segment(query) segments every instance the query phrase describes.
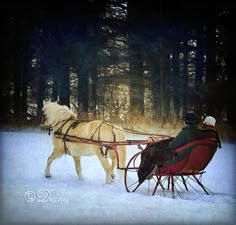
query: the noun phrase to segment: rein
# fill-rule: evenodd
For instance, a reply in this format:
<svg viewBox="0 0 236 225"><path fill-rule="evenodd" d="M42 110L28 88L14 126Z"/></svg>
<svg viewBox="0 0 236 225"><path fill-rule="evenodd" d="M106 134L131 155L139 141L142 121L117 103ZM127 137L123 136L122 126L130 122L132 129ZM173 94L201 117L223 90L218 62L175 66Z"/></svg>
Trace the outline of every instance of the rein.
<svg viewBox="0 0 236 225"><path fill-rule="evenodd" d="M138 131L125 128L122 128L122 129L111 124L107 121L103 120L94 131L90 138L86 139L85 139L78 137L72 137L68 134L70 130L75 128L82 122L90 122L92 121L84 120L75 120L71 117L68 119L66 119L59 122L54 125L55 126L56 126L60 124L62 125L54 132L54 137L61 139L62 139L64 147L65 152L65 156L66 154L71 155L71 154L67 146L66 142L80 142L81 140L86 141L97 142L100 147L100 151L103 156L107 158L108 151L113 148L111 146L99 144L101 142L100 137L101 131L101 127L105 124L111 126L112 131L114 138L113 142L116 142L116 135L114 129L123 130L129 133L141 135L148 135L151 137L156 138L154 137L158 134L152 134ZM66 130L64 134L62 131L66 124L72 119L74 120ZM51 125L48 129L48 135L52 134L51 133L52 127ZM94 136L98 133L97 140L94 139ZM164 136L165 137L167 136L165 135L158 135L160 137Z"/></svg>

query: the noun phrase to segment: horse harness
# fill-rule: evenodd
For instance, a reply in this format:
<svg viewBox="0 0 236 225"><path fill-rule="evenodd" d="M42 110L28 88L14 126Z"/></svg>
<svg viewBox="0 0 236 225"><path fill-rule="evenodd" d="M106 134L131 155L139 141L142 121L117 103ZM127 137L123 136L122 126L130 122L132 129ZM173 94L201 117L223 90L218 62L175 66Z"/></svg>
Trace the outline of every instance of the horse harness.
<svg viewBox="0 0 236 225"><path fill-rule="evenodd" d="M85 138L82 138L75 136L68 135L70 129L75 129L79 124L83 122L87 122L88 121L80 120L76 120L73 122L71 124L67 129L65 133L62 132L63 127L67 124L67 122L71 120L71 118L69 118L69 119L61 121L60 123L64 122L63 123L59 128L59 129L54 132L54 137L64 140L63 141L65 153L66 154L71 155L68 148L66 144L66 142L80 142L81 140L86 141L93 141L94 139L93 140L94 135L98 132L98 140L96 140L96 142L100 142L100 134L101 128L103 124L108 124L108 122L104 121L98 126L92 135L89 139ZM107 157L108 151L113 148L112 147L105 145L107 146L100 145L100 150L101 154L105 157ZM117 141L116 140L116 136L114 130L114 125L109 124L112 128L112 130L114 138L113 142ZM50 131L49 134L50 136Z"/></svg>

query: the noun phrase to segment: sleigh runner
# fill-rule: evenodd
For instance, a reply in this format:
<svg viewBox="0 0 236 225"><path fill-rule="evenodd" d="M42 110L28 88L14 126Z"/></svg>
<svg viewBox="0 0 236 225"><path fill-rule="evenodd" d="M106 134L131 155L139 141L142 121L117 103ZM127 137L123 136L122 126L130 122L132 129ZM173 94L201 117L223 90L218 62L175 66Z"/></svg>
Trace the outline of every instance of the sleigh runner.
<svg viewBox="0 0 236 225"><path fill-rule="evenodd" d="M114 178L114 167L124 172L124 182L127 192L134 192L144 186L148 183L148 194L151 188L150 182L153 182L152 195L154 195L159 186L163 192L171 188L172 196L177 191L178 193L178 188L188 191L192 184L188 181L191 179L208 194L212 192L205 187L200 180L205 171L204 170L212 158L217 149L217 141L212 139L197 140L190 143L175 150L177 157L168 161L160 167L156 165L151 172L145 175L144 179L140 181L138 175L140 167L142 153L145 151L140 145L148 145L170 139L170 136L164 135L151 135L147 140L126 140L125 132L132 132L136 134L141 134L139 132L128 130L105 121L100 120L90 121L79 121L74 113L70 111L68 107L49 102L44 104L44 115L41 126L48 129L52 128L54 132L53 139L54 148L53 153L49 156L45 172L45 177L50 177L50 166L52 161L64 154L68 154L72 156L75 162L76 170L79 177L82 177L80 162L80 156L89 155L97 155L103 167L106 174L106 183L111 183ZM137 152L130 159L126 166L126 146L137 145ZM108 162L108 158L112 159L111 166Z"/></svg>

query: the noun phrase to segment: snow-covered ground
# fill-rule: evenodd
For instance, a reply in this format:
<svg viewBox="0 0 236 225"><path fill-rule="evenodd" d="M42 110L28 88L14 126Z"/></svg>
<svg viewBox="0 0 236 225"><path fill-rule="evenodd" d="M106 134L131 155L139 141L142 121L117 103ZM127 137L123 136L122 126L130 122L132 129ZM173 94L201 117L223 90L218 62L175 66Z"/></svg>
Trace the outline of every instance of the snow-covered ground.
<svg viewBox="0 0 236 225"><path fill-rule="evenodd" d="M106 224L147 224L217 224L234 224L236 220L235 211L236 196L235 191L236 178L235 174L236 154L236 144L223 142L222 148L218 150L203 176L203 183L216 195L207 195L203 193L189 192L183 193L182 198L177 195L175 199L158 193L154 196L147 195L146 191L142 191L142 186L134 193L129 193L125 191L124 181L116 170L116 181L111 185L105 185L105 174L96 156L82 157L82 168L85 180L80 181L77 177L72 158L68 155L54 161L51 168L52 177L48 179L44 177L44 172L46 161L52 150L51 136L38 130L25 130L16 132L0 131L0 141L1 189L0 202L1 224ZM127 151L127 161L137 151L136 146L128 146Z"/></svg>

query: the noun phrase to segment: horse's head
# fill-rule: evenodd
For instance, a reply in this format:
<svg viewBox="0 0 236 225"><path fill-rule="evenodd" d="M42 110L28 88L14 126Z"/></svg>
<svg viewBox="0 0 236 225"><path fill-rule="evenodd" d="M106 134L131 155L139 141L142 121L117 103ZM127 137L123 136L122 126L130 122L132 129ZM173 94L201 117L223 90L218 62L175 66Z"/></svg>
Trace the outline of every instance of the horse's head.
<svg viewBox="0 0 236 225"><path fill-rule="evenodd" d="M55 102L53 102L47 101L49 102L44 101L43 104L42 115L41 125L40 125L42 129L48 129L52 127L52 128L62 122L71 119L76 119L76 114L71 111L68 107L64 105L60 105Z"/></svg>
<svg viewBox="0 0 236 225"><path fill-rule="evenodd" d="M48 120L46 112L48 110L46 110L49 106L50 108L50 104L57 104L49 101L47 101L43 100L43 104L42 115L40 126L41 129L50 129L51 127L51 126L48 122Z"/></svg>

